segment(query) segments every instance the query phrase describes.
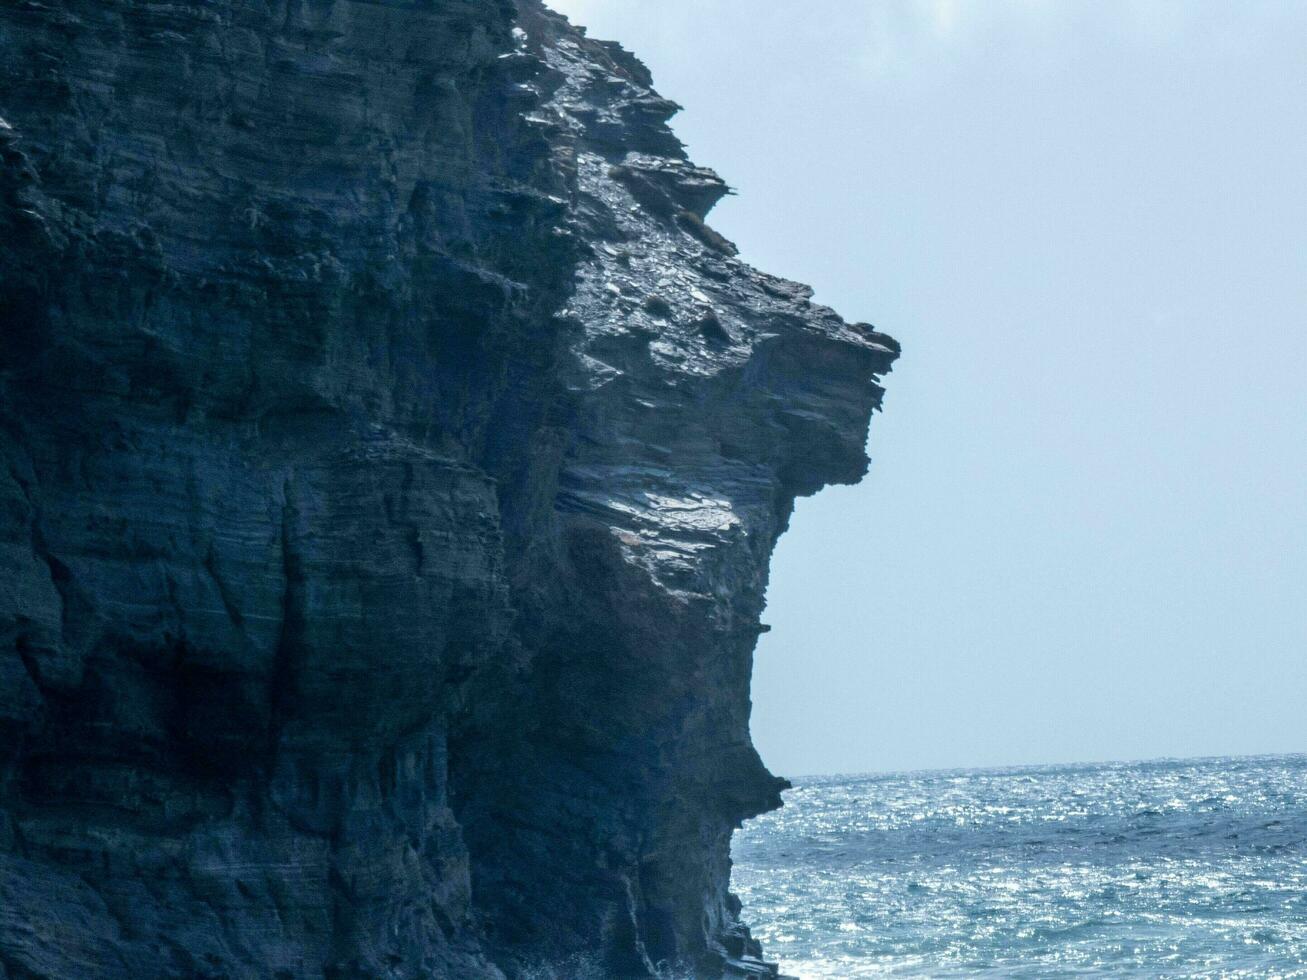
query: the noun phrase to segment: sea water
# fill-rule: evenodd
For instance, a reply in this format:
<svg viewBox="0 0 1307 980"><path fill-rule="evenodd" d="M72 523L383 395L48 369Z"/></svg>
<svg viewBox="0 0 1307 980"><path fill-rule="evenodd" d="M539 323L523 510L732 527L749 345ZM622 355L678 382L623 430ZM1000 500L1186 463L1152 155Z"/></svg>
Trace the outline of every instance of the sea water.
<svg viewBox="0 0 1307 980"><path fill-rule="evenodd" d="M767 956L800 978L921 977L1307 977L1307 755L813 778L796 781L783 809L751 822L736 836L733 884Z"/></svg>

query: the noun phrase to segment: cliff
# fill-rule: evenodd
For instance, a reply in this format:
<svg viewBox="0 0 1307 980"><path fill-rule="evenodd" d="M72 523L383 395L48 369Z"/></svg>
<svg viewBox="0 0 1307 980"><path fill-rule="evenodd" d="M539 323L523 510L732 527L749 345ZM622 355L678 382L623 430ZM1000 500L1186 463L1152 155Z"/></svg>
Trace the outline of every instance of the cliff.
<svg viewBox="0 0 1307 980"><path fill-rule="evenodd" d="M730 833L744 819L778 805L782 782L766 772L748 738L749 682L770 554L798 496L863 475L866 428L897 345L812 303L806 288L751 270L703 219L727 187L686 159L644 66L615 45L595 41L529 0L8 0L0 4L0 837L0 979L766 976L728 890Z"/></svg>

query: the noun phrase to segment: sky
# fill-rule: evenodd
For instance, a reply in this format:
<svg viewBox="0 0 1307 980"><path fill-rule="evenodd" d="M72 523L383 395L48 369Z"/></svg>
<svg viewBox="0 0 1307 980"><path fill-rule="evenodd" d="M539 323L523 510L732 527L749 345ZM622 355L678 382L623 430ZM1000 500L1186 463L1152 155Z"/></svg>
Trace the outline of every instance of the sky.
<svg viewBox="0 0 1307 980"><path fill-rule="evenodd" d="M557 0L553 5L599 37L619 40L650 64L661 93L687 107L673 124L696 162L714 167L737 189L709 218L757 267L814 285L818 300L894 335L905 348L868 443L874 465L864 483L803 499L776 555L754 682L753 738L773 772L790 775L1307 751L1307 3L1247 0Z"/></svg>

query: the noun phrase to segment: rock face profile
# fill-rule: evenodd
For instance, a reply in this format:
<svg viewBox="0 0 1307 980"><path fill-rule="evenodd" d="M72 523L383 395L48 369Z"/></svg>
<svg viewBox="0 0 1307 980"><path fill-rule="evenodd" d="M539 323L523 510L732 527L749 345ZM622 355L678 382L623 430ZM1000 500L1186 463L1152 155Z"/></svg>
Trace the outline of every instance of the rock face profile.
<svg viewBox="0 0 1307 980"><path fill-rule="evenodd" d="M0 978L7 980L770 976L728 890L732 828L781 801L748 736L749 683L770 554L797 497L863 476L865 433L897 344L810 301L809 289L753 271L703 219L727 188L713 172L691 165L666 123L678 107L657 95L642 64L527 0L7 0L0 4L0 827Z"/></svg>

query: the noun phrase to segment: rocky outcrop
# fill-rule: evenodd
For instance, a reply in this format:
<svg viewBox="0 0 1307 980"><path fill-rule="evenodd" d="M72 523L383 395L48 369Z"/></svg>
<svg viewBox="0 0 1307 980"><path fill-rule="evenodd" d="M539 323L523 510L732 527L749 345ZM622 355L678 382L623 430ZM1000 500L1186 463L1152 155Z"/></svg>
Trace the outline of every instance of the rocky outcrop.
<svg viewBox="0 0 1307 980"><path fill-rule="evenodd" d="M644 67L617 46L592 40L531 0L15 0L0 5L0 826L0 979L768 975L728 893L730 831L780 798L748 739L749 679L771 552L797 496L862 476L867 422L897 345L812 303L807 289L751 270L703 219L727 187L686 159Z"/></svg>

